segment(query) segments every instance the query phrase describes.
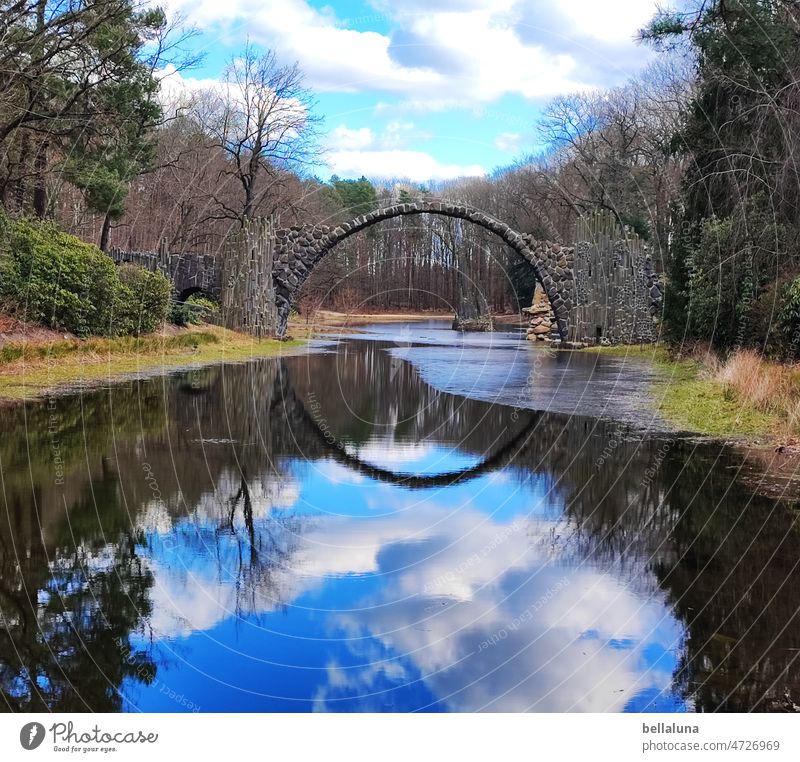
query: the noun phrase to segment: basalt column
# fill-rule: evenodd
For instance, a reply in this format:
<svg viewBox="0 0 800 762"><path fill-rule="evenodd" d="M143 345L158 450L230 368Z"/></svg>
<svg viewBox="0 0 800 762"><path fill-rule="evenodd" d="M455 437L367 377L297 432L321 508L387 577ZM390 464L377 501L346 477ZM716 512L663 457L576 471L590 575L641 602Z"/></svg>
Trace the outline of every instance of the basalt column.
<svg viewBox="0 0 800 762"><path fill-rule="evenodd" d="M258 337L266 337L278 334L278 316L273 278L273 253L274 247L273 220L260 218L246 220L241 228L229 235L223 250L222 283L220 306L220 320L225 327L246 332Z"/></svg>

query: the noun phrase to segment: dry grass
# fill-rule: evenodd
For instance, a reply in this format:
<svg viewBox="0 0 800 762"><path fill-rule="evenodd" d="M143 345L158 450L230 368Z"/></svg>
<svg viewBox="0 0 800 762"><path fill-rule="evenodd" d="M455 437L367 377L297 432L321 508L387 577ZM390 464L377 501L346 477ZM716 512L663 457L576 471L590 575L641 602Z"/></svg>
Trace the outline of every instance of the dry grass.
<svg viewBox="0 0 800 762"><path fill-rule="evenodd" d="M719 367L714 376L718 383L722 385L726 394L761 411L778 413L786 417L787 421L796 417L800 400L796 383L797 369L793 366L766 361L757 353L751 350L739 350L734 353Z"/></svg>
<svg viewBox="0 0 800 762"><path fill-rule="evenodd" d="M417 312L337 312L329 310L316 310L303 316L292 314L289 324L290 329L297 327L307 327L321 329L328 327L344 327L370 324L375 323L388 323L431 320L429 319L452 319L454 313L441 311Z"/></svg>
<svg viewBox="0 0 800 762"><path fill-rule="evenodd" d="M779 436L790 437L800 433L800 366L770 361L750 349L739 349L722 361L711 353L704 357L702 375L721 387L725 399L747 409L770 415L778 422L775 431Z"/></svg>

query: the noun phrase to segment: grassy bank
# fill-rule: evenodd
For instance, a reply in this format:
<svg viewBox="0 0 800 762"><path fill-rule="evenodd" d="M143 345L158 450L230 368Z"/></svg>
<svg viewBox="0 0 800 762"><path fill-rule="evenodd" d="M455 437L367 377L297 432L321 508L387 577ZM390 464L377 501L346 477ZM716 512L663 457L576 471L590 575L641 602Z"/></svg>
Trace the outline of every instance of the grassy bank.
<svg viewBox="0 0 800 762"><path fill-rule="evenodd" d="M758 438L769 441L793 441L800 432L800 368L794 365L775 363L762 359L757 353L747 350L738 351L723 360L703 346L681 355L668 352L663 346L637 347L600 347L589 350L609 355L635 359L646 359L658 368L659 376L653 390L661 415L676 427L711 436L731 438Z"/></svg>
<svg viewBox="0 0 800 762"><path fill-rule="evenodd" d="M221 362L238 362L256 358L285 354L302 345L302 341L281 342L276 340L255 338L214 326L203 326L198 328L174 329L139 337L100 338L80 339L73 338L13 341L0 345L0 400L19 400L43 396L75 385L100 384L122 379L139 373L154 374L182 367Z"/></svg>
<svg viewBox="0 0 800 762"><path fill-rule="evenodd" d="M13 320L0 321L0 402L36 398L81 385L95 385L121 380L136 374L155 374L183 367L224 362L238 362L260 357L284 355L304 345L305 341L315 334L347 326L354 326L377 322L395 322L447 317L446 313L375 313L353 314L318 311L307 324L301 317L293 316L287 333L294 338L288 341L259 339L211 325L183 329L172 326L160 332L138 337L128 336L109 338L96 337L81 339L31 324L25 325Z"/></svg>

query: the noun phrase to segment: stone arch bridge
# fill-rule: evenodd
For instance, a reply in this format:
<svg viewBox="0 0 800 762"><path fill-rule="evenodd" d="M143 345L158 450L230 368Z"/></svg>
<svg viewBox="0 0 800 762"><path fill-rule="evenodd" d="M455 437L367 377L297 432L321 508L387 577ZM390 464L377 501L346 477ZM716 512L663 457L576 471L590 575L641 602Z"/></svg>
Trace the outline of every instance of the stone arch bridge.
<svg viewBox="0 0 800 762"><path fill-rule="evenodd" d="M602 262L598 242L589 241L572 245L540 240L518 231L493 216L469 206L442 201L423 201L386 206L339 225L310 224L279 228L273 220L262 219L247 221L243 228L230 236L219 254L170 254L163 243L158 252L125 252L114 248L109 254L118 262L132 262L153 269L160 269L172 279L178 298L200 291L220 301L222 322L227 326L260 335L285 336L290 313L296 302L301 288L319 262L350 236L384 221L407 216L433 214L468 221L493 233L530 266L549 301L555 328L562 342L584 340L601 334L609 321L609 311L623 315L617 333L634 341L652 340L653 318L661 303L660 283L640 245L631 257L632 248L614 252L610 245L621 232L612 230L616 222L604 218L602 225L584 226L586 235L600 236L604 229L609 261ZM622 231L625 241L631 235Z"/></svg>

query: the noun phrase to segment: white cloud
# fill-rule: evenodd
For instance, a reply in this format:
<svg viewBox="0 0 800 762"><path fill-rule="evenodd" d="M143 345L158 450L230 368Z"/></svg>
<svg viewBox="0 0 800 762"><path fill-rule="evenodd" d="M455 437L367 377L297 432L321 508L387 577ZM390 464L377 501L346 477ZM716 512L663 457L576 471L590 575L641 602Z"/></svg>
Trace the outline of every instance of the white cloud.
<svg viewBox="0 0 800 762"><path fill-rule="evenodd" d="M389 149L398 148L404 148L412 137L418 140L428 139L428 135L415 130L415 126L412 122L390 121L387 125L381 137L381 147Z"/></svg>
<svg viewBox="0 0 800 762"><path fill-rule="evenodd" d="M468 12L426 14L414 18L409 27L409 42L427 50L429 63L447 72L447 87L430 93L438 97L447 96L470 102L485 102L494 100L507 93L517 93L529 98L549 96L586 85L572 78L577 67L575 59L569 52L555 55L538 46L524 44L508 19L501 17L492 9L481 9Z"/></svg>
<svg viewBox="0 0 800 762"><path fill-rule="evenodd" d="M372 129L364 128L350 129L344 125L340 125L331 131L328 137L328 144L331 149L348 150L354 150L367 148L374 143L375 139Z"/></svg>
<svg viewBox="0 0 800 762"><path fill-rule="evenodd" d="M466 165L442 163L428 153L420 150L410 150L407 146L412 139L418 141L428 139L429 135L416 129L413 122L396 120L389 122L383 130L376 134L370 127L350 128L345 125L339 125L329 133L326 141L329 151L326 162L332 173L344 178L358 178L362 176L378 179L404 179L416 182L451 179L463 176L480 176L485 174L485 169L477 164Z"/></svg>
<svg viewBox="0 0 800 762"><path fill-rule="evenodd" d="M171 0L173 9L191 11L191 19L210 32L246 34L255 42L275 49L285 60L299 60L313 87L321 90L389 92L420 101L488 102L511 92L533 99L592 85L578 72L591 72L579 62L591 40L633 48L632 35L654 10L647 1L625 0L599 5L592 0L572 0L557 11L548 5L532 8L527 0L476 0L440 3L433 10L427 5L387 5L385 13L392 23L391 33L386 34L362 28L357 19L337 19L331 10L318 11L305 0L272 0L267 5L256 0L229 0L225 4L211 0ZM548 33L547 40L530 38L538 16Z"/></svg>
<svg viewBox="0 0 800 762"><path fill-rule="evenodd" d="M571 0L559 4L560 9L570 20L576 31L588 37L607 42L628 42L643 25L654 15L655 4L641 0L616 0L612 3L601 3L596 0Z"/></svg>
<svg viewBox="0 0 800 762"><path fill-rule="evenodd" d="M327 162L334 173L344 178L357 178L363 176L378 179L403 179L419 182L430 180L445 180L465 176L482 176L487 172L481 165L475 164L466 165L442 163L427 152L412 150L342 150L331 152L327 157Z"/></svg>
<svg viewBox="0 0 800 762"><path fill-rule="evenodd" d="M273 48L288 60L298 60L315 88L342 91L355 91L373 87L378 83L389 90L402 90L432 84L441 79L435 72L421 68L398 65L389 54L390 38L377 32L346 29L328 13L318 11L303 0L271 0L267 4L254 0L229 0L223 4L215 0L171 0L170 9L188 14L201 28L227 33L234 27L238 27L237 38L244 30L253 41Z"/></svg>
<svg viewBox="0 0 800 762"><path fill-rule="evenodd" d="M495 146L501 151L508 153L516 153L519 149L522 136L518 133L508 132L504 132L497 136L495 140Z"/></svg>
<svg viewBox="0 0 800 762"><path fill-rule="evenodd" d="M211 78L200 78L186 77L172 65L168 64L164 69L157 71L156 76L160 85L160 96L162 103L169 107L176 107L183 104L204 93L218 91L220 87L220 80Z"/></svg>
<svg viewBox="0 0 800 762"><path fill-rule="evenodd" d="M431 136L426 133L417 130L413 122L396 120L388 122L383 130L377 134L369 127L351 128L343 124L331 130L327 137L327 147L332 150L363 150L368 148L385 150L406 148L410 140L425 140Z"/></svg>

